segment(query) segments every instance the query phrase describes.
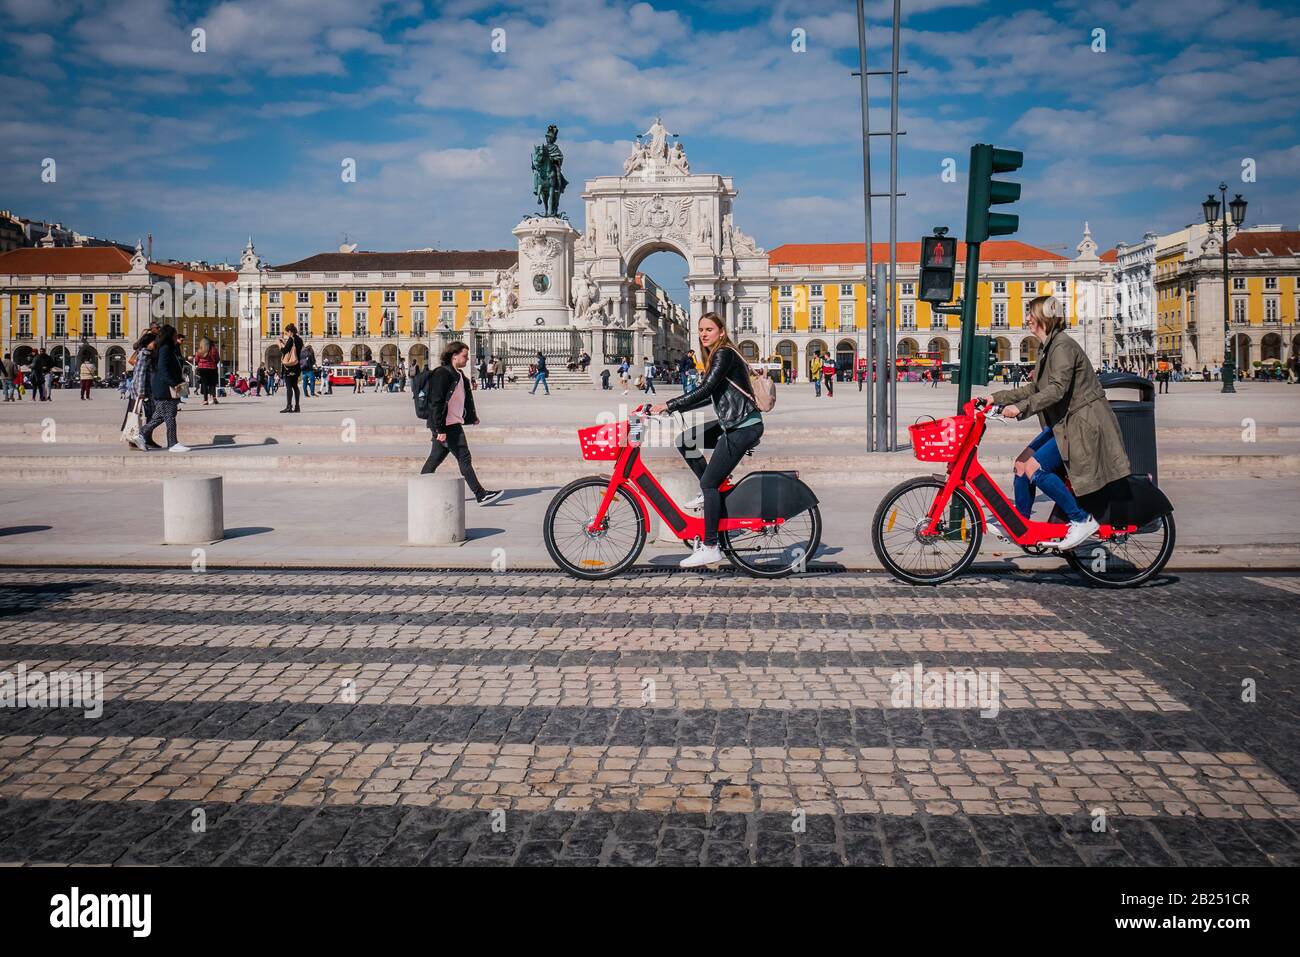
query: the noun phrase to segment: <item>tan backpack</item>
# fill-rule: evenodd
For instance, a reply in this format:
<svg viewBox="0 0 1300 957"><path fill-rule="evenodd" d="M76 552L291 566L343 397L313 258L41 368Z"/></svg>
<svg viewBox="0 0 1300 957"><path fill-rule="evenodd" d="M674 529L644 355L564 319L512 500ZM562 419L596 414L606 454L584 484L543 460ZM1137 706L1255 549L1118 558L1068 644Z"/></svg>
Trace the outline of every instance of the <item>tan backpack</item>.
<svg viewBox="0 0 1300 957"><path fill-rule="evenodd" d="M765 413L770 411L774 408L776 401L776 393L775 384L765 371L756 377L751 370L748 361L738 351L733 349L744 365L749 377L750 389L747 394L758 410Z"/></svg>

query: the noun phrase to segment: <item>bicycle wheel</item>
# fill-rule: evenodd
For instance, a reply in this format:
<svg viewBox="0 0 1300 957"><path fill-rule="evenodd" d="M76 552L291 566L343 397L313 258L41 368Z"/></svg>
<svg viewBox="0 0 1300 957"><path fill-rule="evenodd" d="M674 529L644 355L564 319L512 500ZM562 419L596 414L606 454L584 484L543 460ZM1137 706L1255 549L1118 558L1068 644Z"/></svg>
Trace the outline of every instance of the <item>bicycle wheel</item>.
<svg viewBox="0 0 1300 957"><path fill-rule="evenodd" d="M765 578L780 578L804 569L819 547L822 526L818 507L814 505L780 524L757 530L742 529L719 532L719 546L733 566L754 576Z"/></svg>
<svg viewBox="0 0 1300 957"><path fill-rule="evenodd" d="M877 555L890 573L904 582L917 585L936 585L956 577L970 565L979 551L982 535L979 509L962 490L955 490L935 535L924 535L930 508L945 483L931 478L916 478L903 483L888 492L876 512L872 526L872 542Z"/></svg>
<svg viewBox="0 0 1300 957"><path fill-rule="evenodd" d="M548 552L559 567L572 576L587 580L598 580L613 577L633 564L643 549L646 539L646 528L640 505L626 488L620 487L611 502L601 528L593 533L587 528L596 514L609 483L607 478L592 476L573 481L556 493L545 514L543 532Z"/></svg>
<svg viewBox="0 0 1300 957"><path fill-rule="evenodd" d="M1176 533L1172 515L1164 515L1135 532L1103 541L1095 536L1086 540L1074 550L1064 553L1067 563L1091 585L1110 588L1123 588L1134 587L1147 581L1163 569L1174 549Z"/></svg>

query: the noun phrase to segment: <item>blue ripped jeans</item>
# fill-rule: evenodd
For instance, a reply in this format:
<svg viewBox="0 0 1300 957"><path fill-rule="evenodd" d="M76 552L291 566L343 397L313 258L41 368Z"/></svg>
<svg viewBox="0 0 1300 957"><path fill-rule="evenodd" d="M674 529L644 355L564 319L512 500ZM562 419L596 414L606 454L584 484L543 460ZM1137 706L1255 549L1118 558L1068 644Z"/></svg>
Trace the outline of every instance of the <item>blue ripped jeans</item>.
<svg viewBox="0 0 1300 957"><path fill-rule="evenodd" d="M1029 445L1040 467L1032 478L1025 475L1016 475L1014 479L1015 501L1017 510L1026 518L1030 518L1038 488L1057 504L1070 522L1085 522L1089 516L1063 481L1064 465L1050 428L1044 430Z"/></svg>

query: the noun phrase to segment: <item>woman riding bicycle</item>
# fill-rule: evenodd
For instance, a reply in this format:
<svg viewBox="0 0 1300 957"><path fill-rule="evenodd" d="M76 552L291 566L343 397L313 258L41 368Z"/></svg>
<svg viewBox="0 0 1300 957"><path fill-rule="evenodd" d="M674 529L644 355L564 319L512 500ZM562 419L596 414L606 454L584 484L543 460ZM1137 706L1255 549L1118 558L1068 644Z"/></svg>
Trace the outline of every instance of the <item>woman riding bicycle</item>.
<svg viewBox="0 0 1300 957"><path fill-rule="evenodd" d="M718 527L721 509L720 486L748 451L757 445L763 432L763 421L754 399L748 365L729 338L721 318L710 311L701 316L699 322L699 344L707 372L695 390L651 408L651 414L691 411L712 402L717 420L684 432L678 439L677 448L700 482L701 496L686 507L693 508L703 507L705 532L692 554L680 562L680 567L687 568L720 563L724 557L718 543ZM713 446L715 450L706 467L703 449Z"/></svg>
<svg viewBox="0 0 1300 957"><path fill-rule="evenodd" d="M1069 522L1067 534L1056 546L1064 552L1074 548L1098 531L1099 522L1080 505L1075 495L1084 496L1129 475L1131 470L1119 426L1095 371L1079 344L1065 332L1061 306L1053 296L1040 296L1029 303L1027 318L1029 329L1042 345L1033 380L1023 387L995 392L987 402L1004 406L1002 415L1021 419L1036 413L1044 428L1016 460L1014 477L1016 508L1027 519L1031 514L1037 487L1059 506ZM1074 492L1063 481L1067 472Z"/></svg>

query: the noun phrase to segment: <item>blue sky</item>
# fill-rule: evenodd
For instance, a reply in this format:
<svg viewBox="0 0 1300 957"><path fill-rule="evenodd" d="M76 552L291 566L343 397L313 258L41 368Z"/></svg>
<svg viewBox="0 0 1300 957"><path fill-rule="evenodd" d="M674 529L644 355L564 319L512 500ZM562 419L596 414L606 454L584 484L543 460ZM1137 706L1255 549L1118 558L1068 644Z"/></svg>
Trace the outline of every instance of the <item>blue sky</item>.
<svg viewBox="0 0 1300 957"><path fill-rule="evenodd" d="M157 256L233 261L248 234L273 264L336 248L346 235L365 249L509 247L511 227L533 206L528 151L551 121L559 125L571 187L564 207L580 221L582 180L619 171L633 138L657 114L683 141L693 170L731 175L740 190L735 222L767 249L785 242L859 241L863 232L854 3L636 3L566 0L514 4L280 0L63 2L0 0L0 206L127 242L152 231ZM1171 231L1199 218L1199 201L1223 178L1248 197L1252 223L1300 223L1300 152L1294 91L1300 87L1300 20L1294 4L1220 0L1062 0L1056 3L904 0L901 171L900 239L913 239L940 222L962 229L968 145L984 141L1025 150L1020 239L1072 252L1086 218L1103 249L1149 230ZM868 3L871 67L888 63L888 3ZM884 81L873 86L873 126L888 128ZM357 160L357 183L340 181L344 157ZM940 179L944 157L957 159L957 183ZM57 161L57 182L41 182L41 161ZM206 30L206 53L191 51L194 27ZM1255 160L1257 182L1240 181L1244 158ZM874 171L885 175L884 139L873 152ZM490 49L495 28L505 29L506 52ZM806 31L806 53L791 50L795 29ZM1106 52L1092 51L1095 29L1105 29Z"/></svg>

